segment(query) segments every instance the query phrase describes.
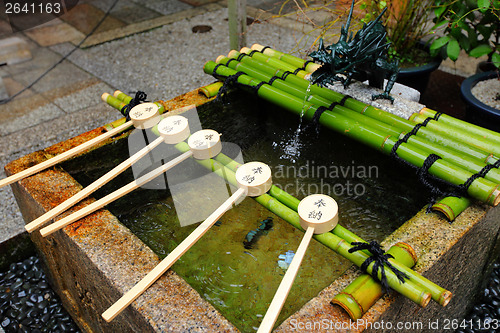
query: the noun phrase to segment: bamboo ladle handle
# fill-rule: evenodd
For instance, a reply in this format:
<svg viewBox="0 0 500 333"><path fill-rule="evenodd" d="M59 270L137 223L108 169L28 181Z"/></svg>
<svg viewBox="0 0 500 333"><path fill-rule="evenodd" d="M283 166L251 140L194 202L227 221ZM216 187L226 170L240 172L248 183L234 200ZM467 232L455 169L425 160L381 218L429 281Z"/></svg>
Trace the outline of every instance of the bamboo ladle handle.
<svg viewBox="0 0 500 333"><path fill-rule="evenodd" d="M157 177L191 156L198 159L205 159L213 157L220 153L222 146L220 139L220 134L213 130L207 129L198 131L189 137L188 142L191 151L186 152L134 181L100 199L72 214L40 230L41 235L44 237L103 207L113 201L127 194ZM162 120L158 126L158 130L167 143L179 142L179 139L183 140L186 136L184 132L170 126L169 121L175 121L179 117L186 119L181 116L171 116ZM161 133L171 133L171 135L165 136ZM171 142L166 139L177 139ZM153 103L144 103L143 105ZM131 118L133 116L131 111Z"/></svg>
<svg viewBox="0 0 500 333"><path fill-rule="evenodd" d="M143 176L119 189L111 193L74 213L40 230L41 235L44 237L78 220L116 200L136 189L147 183L160 175L193 155L192 151L188 151Z"/></svg>
<svg viewBox="0 0 500 333"><path fill-rule="evenodd" d="M40 226L68 209L88 196L120 174L147 154L156 147L163 142L171 144L176 144L186 139L190 135L188 119L178 115L173 116L169 116L162 120L158 125L158 131L160 136L151 143L137 152L81 191L28 224L25 227L28 232L32 232Z"/></svg>
<svg viewBox="0 0 500 333"><path fill-rule="evenodd" d="M47 160L29 168L1 180L0 181L0 188L18 181L22 179L32 175L66 160L76 155L109 138L124 131L133 125L132 121L129 121L111 130L73 148L55 156Z"/></svg>
<svg viewBox="0 0 500 333"><path fill-rule="evenodd" d="M26 230L31 233L39 227L68 209L88 196L113 179L124 171L133 164L143 157L158 145L163 142L163 138L159 137L150 144L143 148L111 170L94 182L60 204L31 222L25 226Z"/></svg>
<svg viewBox="0 0 500 333"><path fill-rule="evenodd" d="M313 235L327 232L333 229L338 223L338 206L335 200L328 196L321 194L315 194L305 197L299 204L297 209L299 216L301 225L306 231L294 257L278 288L258 330L258 333L266 333L271 331L276 321L290 291L308 246Z"/></svg>
<svg viewBox="0 0 500 333"><path fill-rule="evenodd" d="M290 291L310 241L314 233L314 227L308 227L297 250L297 251L280 284L257 332L258 333L271 332L272 329L278 317Z"/></svg>
<svg viewBox="0 0 500 333"><path fill-rule="evenodd" d="M250 162L240 166L236 172L235 176L239 189L216 210L185 239L164 259L138 283L102 314L102 316L108 323L112 320L145 291L173 265L186 251L190 249L241 196L245 195L254 196L258 196L267 192L270 188L272 184L271 170L266 164L259 162Z"/></svg>
<svg viewBox="0 0 500 333"><path fill-rule="evenodd" d="M227 210L231 208L232 204L238 200L241 196L245 194L245 190L240 188L202 223L186 238L164 259L141 280L101 315L108 323L112 320L137 298L143 293L158 279L186 252L204 235Z"/></svg>

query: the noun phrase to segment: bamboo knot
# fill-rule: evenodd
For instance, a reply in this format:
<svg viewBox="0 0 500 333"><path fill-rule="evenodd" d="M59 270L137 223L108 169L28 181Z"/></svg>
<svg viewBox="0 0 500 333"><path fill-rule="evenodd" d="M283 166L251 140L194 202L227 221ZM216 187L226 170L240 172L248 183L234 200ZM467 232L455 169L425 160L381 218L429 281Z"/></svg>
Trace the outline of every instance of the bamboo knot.
<svg viewBox="0 0 500 333"><path fill-rule="evenodd" d="M391 264L388 259L395 258L390 254L385 252L382 248L379 243L375 241L371 241L370 243L360 242L352 242L353 247L347 251L351 253L358 251L368 250L372 255L365 260L361 265L360 268L363 272L367 273L368 266L373 262L373 266L371 276L378 282L380 282L384 292L388 293L391 290L387 280L385 269L387 268L391 269L401 283L405 283L405 279L411 279L408 275L400 271ZM378 276L378 272L380 269L380 279Z"/></svg>
<svg viewBox="0 0 500 333"><path fill-rule="evenodd" d="M119 111L125 116L127 121L131 120L130 119L129 114L133 107L134 107L146 101L147 95L145 92L141 91L137 91L136 94L132 100Z"/></svg>

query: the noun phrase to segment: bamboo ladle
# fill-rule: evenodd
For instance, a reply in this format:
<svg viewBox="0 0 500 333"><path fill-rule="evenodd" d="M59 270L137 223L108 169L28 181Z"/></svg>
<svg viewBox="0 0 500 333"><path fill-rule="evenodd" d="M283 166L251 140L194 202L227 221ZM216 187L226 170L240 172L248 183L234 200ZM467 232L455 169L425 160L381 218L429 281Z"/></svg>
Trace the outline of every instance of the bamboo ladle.
<svg viewBox="0 0 500 333"><path fill-rule="evenodd" d="M131 120L111 130L75 147L49 159L31 167L1 180L0 181L0 188L18 181L48 168L66 160L82 152L103 141L112 137L126 130L134 124L132 120ZM104 93L102 99L106 99L105 95L110 95Z"/></svg>
<svg viewBox="0 0 500 333"><path fill-rule="evenodd" d="M338 206L335 200L328 196L321 194L316 194L305 197L298 205L298 212L300 219L300 224L306 231L294 257L281 282L257 332L262 333L271 331L286 300L304 256L313 234L319 234L327 232L333 229L338 224Z"/></svg>
<svg viewBox="0 0 500 333"><path fill-rule="evenodd" d="M158 111L159 107L153 103L143 103L132 108L130 115L131 120L135 128L143 130L147 128L151 128L159 122L159 129L160 137L155 140L118 165L88 186L73 196L31 222L25 226L26 230L31 233L45 223L68 209L88 196L113 179L139 160L160 144L163 142L171 144L176 144L186 139L190 135L187 119L180 116L170 116L160 121L161 118ZM170 131L162 130L169 127Z"/></svg>
<svg viewBox="0 0 500 333"><path fill-rule="evenodd" d="M271 187L272 183L271 170L266 164L259 162L250 162L240 166L236 171L235 176L239 189L219 207L186 238L178 246L138 283L102 314L102 316L108 323L112 320L145 291L159 278L186 252L195 244L238 199L244 195L255 197L266 193Z"/></svg>
<svg viewBox="0 0 500 333"><path fill-rule="evenodd" d="M44 237L80 219L112 202L154 179L160 175L188 158L192 156L197 159L207 159L215 156L220 153L222 146L220 139L220 134L213 130L205 129L197 132L190 136L188 140L188 145L190 150L133 181L128 184L70 215L40 230L41 235ZM160 131L167 131L166 128L158 126ZM163 120L167 120L172 117L168 117Z"/></svg>

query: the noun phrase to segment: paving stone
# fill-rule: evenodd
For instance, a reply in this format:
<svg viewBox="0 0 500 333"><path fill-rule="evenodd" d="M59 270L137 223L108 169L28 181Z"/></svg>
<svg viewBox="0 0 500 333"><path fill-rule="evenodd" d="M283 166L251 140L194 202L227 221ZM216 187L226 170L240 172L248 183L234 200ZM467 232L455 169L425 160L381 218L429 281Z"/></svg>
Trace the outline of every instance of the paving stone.
<svg viewBox="0 0 500 333"><path fill-rule="evenodd" d="M3 77L4 86L5 86L8 97L12 96L20 91L26 87L22 84L11 77L7 76L8 77ZM28 97L33 95L33 91L29 89L27 90L26 90L18 96L15 98L23 98Z"/></svg>
<svg viewBox="0 0 500 333"><path fill-rule="evenodd" d="M65 22L61 22L58 24L54 24L46 26L40 27L35 28L25 32L27 36L28 36L36 42L41 46L48 46L57 44L69 41L76 39L83 39L85 35Z"/></svg>
<svg viewBox="0 0 500 333"><path fill-rule="evenodd" d="M111 13L114 17L118 18L124 22L129 24L138 22L154 18L160 16L159 12L152 10L145 6L144 2L137 2L122 0L116 4ZM101 0L99 1L93 1L91 4L104 12L108 10L114 1L115 0Z"/></svg>
<svg viewBox="0 0 500 333"><path fill-rule="evenodd" d="M83 3L77 5L67 13L61 16L61 19L80 31L85 34L90 33L104 15L104 12L97 8L89 4ZM108 16L101 25L95 32L101 32L113 29L124 26L126 24L113 16Z"/></svg>
<svg viewBox="0 0 500 333"><path fill-rule="evenodd" d="M11 133L16 132L22 129L29 128L46 121L60 116L64 113L60 108L53 104L47 104L43 106L36 109L30 110L30 112L22 116L14 118L8 121L2 123L2 127L0 129L0 136L4 136Z"/></svg>
<svg viewBox="0 0 500 333"><path fill-rule="evenodd" d="M4 64L11 65L24 62L29 60L32 58L31 53L29 49L29 44L23 39L19 37L15 36L6 38L0 40L0 64Z"/></svg>
<svg viewBox="0 0 500 333"><path fill-rule="evenodd" d="M54 100L53 103L60 107L63 110L68 113L77 111L98 104L103 103L101 99L102 93L107 92L112 94L114 90L104 83L99 83L74 93Z"/></svg>
<svg viewBox="0 0 500 333"><path fill-rule="evenodd" d="M44 69L48 68L61 58L59 55L53 52L46 48L40 47L30 40L29 42L30 46L30 51L32 55L32 60L22 63L13 65L3 66L3 67L10 75L14 75L22 73L29 72L40 69Z"/></svg>
<svg viewBox="0 0 500 333"><path fill-rule="evenodd" d="M192 8L193 7L188 4L184 3L177 0L164 1L160 0L153 0L145 2L144 4L145 6L158 12L164 15L174 14L175 13Z"/></svg>
<svg viewBox="0 0 500 333"><path fill-rule="evenodd" d="M6 87L4 83L4 81L0 76L0 100L4 100L8 98L9 96L8 92L7 91Z"/></svg>
<svg viewBox="0 0 500 333"><path fill-rule="evenodd" d="M69 86L78 82L88 80L92 78L89 74L83 71L68 61L64 61L38 81L32 88L35 91L39 93L43 93L57 88ZM45 67L22 73L18 75L14 75L13 77L20 82L27 85L31 84L34 80L42 75L49 67ZM53 63L55 63L55 59L53 59Z"/></svg>
<svg viewBox="0 0 500 333"><path fill-rule="evenodd" d="M28 114L31 110L39 108L49 103L49 101L43 96L39 94L35 94L25 98L21 97L16 98L5 104L0 104L0 123L2 124L5 122L11 121L15 118Z"/></svg>

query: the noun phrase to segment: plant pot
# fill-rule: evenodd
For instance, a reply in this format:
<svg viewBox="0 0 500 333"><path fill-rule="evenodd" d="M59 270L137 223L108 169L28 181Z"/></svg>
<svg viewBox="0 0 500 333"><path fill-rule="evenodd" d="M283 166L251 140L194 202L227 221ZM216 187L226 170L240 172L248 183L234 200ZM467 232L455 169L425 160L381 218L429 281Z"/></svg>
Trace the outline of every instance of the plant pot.
<svg viewBox="0 0 500 333"><path fill-rule="evenodd" d="M397 82L415 89L419 91L423 95L427 87L430 78L430 74L437 69L440 65L442 60L440 57L437 57L432 59L427 63L423 65L414 67L402 68L399 73L398 77L396 81ZM425 47L419 44L419 48L425 49Z"/></svg>
<svg viewBox="0 0 500 333"><path fill-rule="evenodd" d="M495 71L490 71L476 74L464 80L461 85L461 95L466 105L466 120L483 127L496 131L500 131L500 110L492 107L483 103L474 96L471 91L476 84L481 81L497 77L498 73Z"/></svg>

